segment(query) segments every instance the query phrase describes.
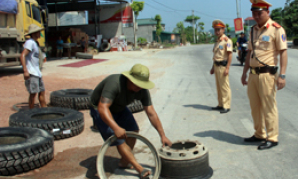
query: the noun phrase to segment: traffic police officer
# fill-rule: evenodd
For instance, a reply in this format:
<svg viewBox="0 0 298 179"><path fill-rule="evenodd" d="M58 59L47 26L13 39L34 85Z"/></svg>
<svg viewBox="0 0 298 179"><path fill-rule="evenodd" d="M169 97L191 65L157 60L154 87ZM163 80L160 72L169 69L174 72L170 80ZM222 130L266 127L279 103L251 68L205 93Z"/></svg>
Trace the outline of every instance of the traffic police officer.
<svg viewBox="0 0 298 179"><path fill-rule="evenodd" d="M210 71L210 75L215 74L218 98L218 106L212 108L212 110L219 110L221 114L222 113L226 113L230 111L231 96L231 92L229 82L229 70L232 58L232 48L233 50L232 41L224 34L226 25L220 20L214 20L212 24L213 29L214 27L215 34L218 38L217 37L217 41L214 45L213 50L214 55L213 58L213 63L212 67Z"/></svg>
<svg viewBox="0 0 298 179"><path fill-rule="evenodd" d="M243 139L246 142L253 142L264 141L258 148L259 150L268 149L278 145L278 114L276 102L276 89L275 85L277 85L277 90L284 88L286 82L285 77L287 62L287 43L285 30L277 23L270 19L269 12L269 8L272 5L263 0L249 0L253 3L251 9L253 17L257 24L251 28L250 37L248 47L249 51L247 57L241 80L243 85L248 85L247 92L250 102L251 112L254 124L255 133L252 137ZM279 75L277 75L277 71L278 55L280 55L280 68ZM250 72L248 80L246 82L247 72L250 68Z"/></svg>

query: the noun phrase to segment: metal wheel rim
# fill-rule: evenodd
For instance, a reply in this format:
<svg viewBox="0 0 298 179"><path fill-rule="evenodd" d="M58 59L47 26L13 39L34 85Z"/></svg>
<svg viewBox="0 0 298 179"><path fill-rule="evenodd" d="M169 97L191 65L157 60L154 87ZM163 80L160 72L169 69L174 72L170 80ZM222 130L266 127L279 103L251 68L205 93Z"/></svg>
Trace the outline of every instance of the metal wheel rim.
<svg viewBox="0 0 298 179"><path fill-rule="evenodd" d="M149 140L135 132L131 132L127 131L126 134L127 137L132 137L140 140L146 144L148 146L152 153L155 159L155 172L152 179L158 179L161 171L161 160L155 148L150 142ZM104 156L108 148L113 142L117 140L117 136L113 135L105 141L98 153L96 165L97 171L98 174L100 179L108 179L105 173L103 165L104 165Z"/></svg>

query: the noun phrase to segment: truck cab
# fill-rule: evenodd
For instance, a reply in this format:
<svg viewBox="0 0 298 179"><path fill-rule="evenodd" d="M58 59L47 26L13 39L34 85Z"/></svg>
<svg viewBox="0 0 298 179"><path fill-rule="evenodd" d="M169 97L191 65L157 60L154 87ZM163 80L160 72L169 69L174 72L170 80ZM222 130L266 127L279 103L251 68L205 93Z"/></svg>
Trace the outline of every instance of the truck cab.
<svg viewBox="0 0 298 179"><path fill-rule="evenodd" d="M25 35L29 29L30 24L35 24L43 29L45 25L46 15L46 11L41 8L38 3L34 0L16 0L12 6L8 7L12 9L0 9L0 67L21 65L20 60L20 55L23 50L23 45L26 40L31 37ZM41 49L45 48L45 30L41 31L41 36L38 41L39 45ZM4 7L4 5L2 6L0 2L0 6Z"/></svg>

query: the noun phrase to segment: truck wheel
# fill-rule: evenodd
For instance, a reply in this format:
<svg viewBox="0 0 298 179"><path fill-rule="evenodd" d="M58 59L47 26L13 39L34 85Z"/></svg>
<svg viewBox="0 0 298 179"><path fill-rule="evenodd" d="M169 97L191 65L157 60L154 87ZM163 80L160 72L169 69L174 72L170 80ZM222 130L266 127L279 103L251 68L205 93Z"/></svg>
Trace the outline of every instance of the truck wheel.
<svg viewBox="0 0 298 179"><path fill-rule="evenodd" d="M133 102L128 105L127 106L128 109L133 113L139 112L144 110L143 106L140 100L134 100Z"/></svg>
<svg viewBox="0 0 298 179"><path fill-rule="evenodd" d="M83 59L93 59L93 55L91 54L80 52L76 52L76 58Z"/></svg>
<svg viewBox="0 0 298 179"><path fill-rule="evenodd" d="M30 110L22 111L12 114L9 118L9 125L13 127L13 126L26 127L38 128L43 129L53 134L56 140L67 138L75 136L81 133L84 129L84 120L83 113L70 109L65 108L53 107L47 108L35 108Z"/></svg>
<svg viewBox="0 0 298 179"><path fill-rule="evenodd" d="M198 142L186 141L178 142L173 143L171 147L166 146L166 147L161 148L159 152L161 160L162 165L161 172L160 176L165 178L180 179L192 178L207 179L211 177L213 173L212 169L209 165L208 152L207 148L202 144Z"/></svg>
<svg viewBox="0 0 298 179"><path fill-rule="evenodd" d="M100 50L103 51L108 51L112 48L111 47L110 43L106 42L103 42L100 47Z"/></svg>
<svg viewBox="0 0 298 179"><path fill-rule="evenodd" d="M55 91L50 94L50 105L55 107L59 107L75 109L76 110L89 109L90 100L93 90L89 89L65 89L61 90Z"/></svg>
<svg viewBox="0 0 298 179"><path fill-rule="evenodd" d="M34 128L14 127L7 127L3 128L0 128L0 175L4 176L13 175L20 173L26 172L43 166L53 159L54 155L53 142L53 136L47 132L43 130Z"/></svg>

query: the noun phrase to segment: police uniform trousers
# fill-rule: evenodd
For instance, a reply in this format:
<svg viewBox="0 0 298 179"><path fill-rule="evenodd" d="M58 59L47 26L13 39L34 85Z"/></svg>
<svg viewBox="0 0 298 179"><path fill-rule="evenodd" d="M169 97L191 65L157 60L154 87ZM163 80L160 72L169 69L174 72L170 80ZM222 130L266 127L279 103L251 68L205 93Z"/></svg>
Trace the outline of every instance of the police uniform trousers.
<svg viewBox="0 0 298 179"><path fill-rule="evenodd" d="M217 91L218 97L218 106L228 109L230 109L231 99L231 92L229 82L229 75L225 76L224 77L224 73L227 67L219 65L221 66L214 65L214 71L216 82Z"/></svg>
<svg viewBox="0 0 298 179"><path fill-rule="evenodd" d="M247 92L250 102L251 112L254 123L255 132L254 136L258 138L266 139L273 142L278 142L278 114L276 100L275 98L276 96L275 80L276 76L269 73L253 74L249 73ZM267 135L265 134L267 130Z"/></svg>

